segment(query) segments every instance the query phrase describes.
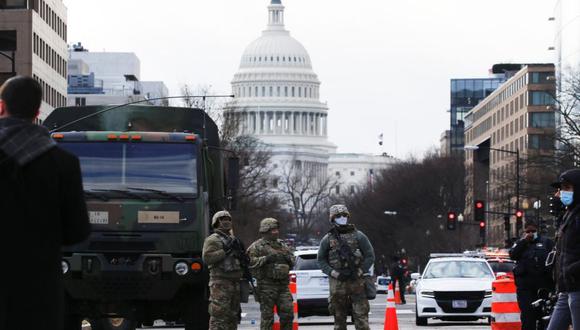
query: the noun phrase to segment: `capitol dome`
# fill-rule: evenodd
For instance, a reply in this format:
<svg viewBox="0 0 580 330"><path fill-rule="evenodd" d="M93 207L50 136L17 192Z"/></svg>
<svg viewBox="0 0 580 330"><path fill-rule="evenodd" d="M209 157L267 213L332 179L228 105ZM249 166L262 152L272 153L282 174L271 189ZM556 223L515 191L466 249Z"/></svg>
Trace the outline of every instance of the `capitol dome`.
<svg viewBox="0 0 580 330"><path fill-rule="evenodd" d="M247 46L241 58L239 69L232 80L232 92L235 98L225 106L225 117L238 124L239 135L243 134L255 136L272 147L273 161L281 161L299 158L303 162L308 162L325 167L328 162L329 153L334 153L337 147L327 140L328 106L319 100L320 81L313 70L310 57L304 46L290 35L284 25L284 7L280 0L271 0L268 10L268 24L262 35Z"/></svg>

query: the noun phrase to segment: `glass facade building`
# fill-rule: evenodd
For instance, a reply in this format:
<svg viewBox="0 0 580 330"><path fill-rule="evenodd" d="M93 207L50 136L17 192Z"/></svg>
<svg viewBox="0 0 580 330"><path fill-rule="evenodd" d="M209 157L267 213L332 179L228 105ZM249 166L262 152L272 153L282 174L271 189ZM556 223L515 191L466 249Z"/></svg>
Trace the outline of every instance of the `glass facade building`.
<svg viewBox="0 0 580 330"><path fill-rule="evenodd" d="M464 142L465 117L470 110L499 87L505 80L505 78L481 78L477 79L451 79L450 86L450 150L451 153L463 152Z"/></svg>

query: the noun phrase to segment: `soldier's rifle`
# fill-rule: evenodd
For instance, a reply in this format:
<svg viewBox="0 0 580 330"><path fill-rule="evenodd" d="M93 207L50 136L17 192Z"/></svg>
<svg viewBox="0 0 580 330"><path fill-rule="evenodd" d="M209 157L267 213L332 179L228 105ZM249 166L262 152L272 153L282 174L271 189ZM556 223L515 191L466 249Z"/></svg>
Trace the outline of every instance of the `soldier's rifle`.
<svg viewBox="0 0 580 330"><path fill-rule="evenodd" d="M337 228L332 228L332 232L336 238L339 244L339 251L338 249L340 259L348 264L348 268L351 272L350 277L354 279L357 275L357 271L355 263L355 257L353 252L349 245L340 236L340 234Z"/></svg>
<svg viewBox="0 0 580 330"><path fill-rule="evenodd" d="M231 236L226 237L227 241L227 246L232 249L233 256L239 260L243 273L243 278L248 281L253 290L256 301L259 299L256 293L256 289L253 282L253 278L249 269L250 260L249 256L245 253L245 247L242 241L238 237L233 238Z"/></svg>

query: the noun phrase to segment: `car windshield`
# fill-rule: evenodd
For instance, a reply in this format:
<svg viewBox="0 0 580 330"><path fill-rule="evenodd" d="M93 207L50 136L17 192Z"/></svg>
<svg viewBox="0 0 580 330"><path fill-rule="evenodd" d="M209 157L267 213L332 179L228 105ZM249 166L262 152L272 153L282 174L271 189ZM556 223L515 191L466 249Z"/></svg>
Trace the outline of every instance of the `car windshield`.
<svg viewBox="0 0 580 330"><path fill-rule="evenodd" d="M297 256L296 261L295 270L316 270L320 269L320 267L317 260L317 255L315 254L305 254Z"/></svg>
<svg viewBox="0 0 580 330"><path fill-rule="evenodd" d="M152 189L170 193L197 194L196 152L193 144L177 143L145 143L91 142L62 142L58 145L79 157L85 190L101 190Z"/></svg>
<svg viewBox="0 0 580 330"><path fill-rule="evenodd" d="M468 261L453 260L449 261L436 261L430 263L423 276L424 279L445 278L493 278L493 275L490 269L486 263L481 261Z"/></svg>
<svg viewBox="0 0 580 330"><path fill-rule="evenodd" d="M386 278L379 278L378 280L378 284L381 285L387 285L389 284L389 280Z"/></svg>
<svg viewBox="0 0 580 330"><path fill-rule="evenodd" d="M495 261L488 261L489 264L492 269L494 273L500 272L511 273L515 267L515 263L510 261L505 262Z"/></svg>

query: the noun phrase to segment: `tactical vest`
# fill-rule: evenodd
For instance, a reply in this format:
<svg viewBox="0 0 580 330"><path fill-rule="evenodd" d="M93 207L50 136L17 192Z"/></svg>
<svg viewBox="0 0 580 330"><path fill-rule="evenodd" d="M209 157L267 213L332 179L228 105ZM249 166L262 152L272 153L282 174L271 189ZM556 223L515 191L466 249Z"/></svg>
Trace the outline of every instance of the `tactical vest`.
<svg viewBox="0 0 580 330"><path fill-rule="evenodd" d="M262 239L257 247L260 249L260 254L264 256L271 255L275 255L279 257L275 262L267 264L257 269L256 276L258 279L288 282L290 267L287 262L284 262L284 256L289 253L288 249L283 244L278 241L272 242Z"/></svg>
<svg viewBox="0 0 580 330"><path fill-rule="evenodd" d="M240 271L241 269L240 261L233 254L233 253L228 254L230 255L226 255L225 259L220 262L216 266L220 268L222 271L227 272L231 272ZM219 237L223 244L224 250L228 243L227 238L219 234L215 234Z"/></svg>
<svg viewBox="0 0 580 330"><path fill-rule="evenodd" d="M357 268L362 265L363 257L361 250L359 248L357 230L352 231L347 233L343 233L339 234L342 241L348 245L353 253L354 257L354 265L349 265L348 260L340 257L340 244L334 233L329 233L329 243L330 247L329 252L329 263L332 268L339 270L344 269Z"/></svg>

